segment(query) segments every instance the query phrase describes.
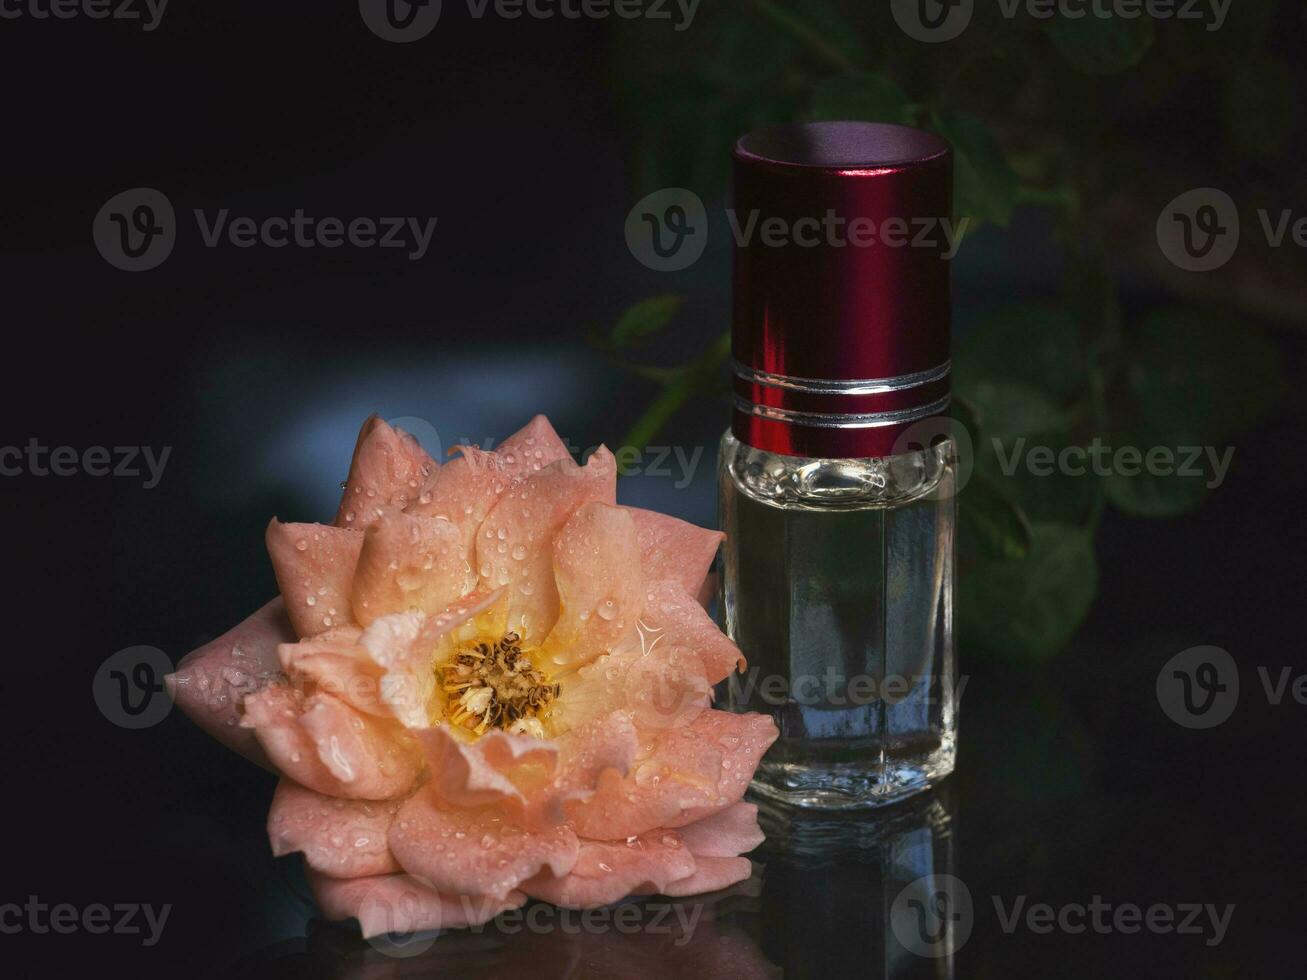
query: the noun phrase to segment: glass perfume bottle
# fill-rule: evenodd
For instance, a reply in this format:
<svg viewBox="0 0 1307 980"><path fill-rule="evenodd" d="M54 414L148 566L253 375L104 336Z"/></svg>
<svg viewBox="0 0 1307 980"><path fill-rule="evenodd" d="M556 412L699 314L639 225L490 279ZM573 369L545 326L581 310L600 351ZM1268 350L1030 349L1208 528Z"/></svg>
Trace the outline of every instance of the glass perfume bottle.
<svg viewBox="0 0 1307 980"><path fill-rule="evenodd" d="M736 234L733 337L735 408L719 457L720 518L727 537L723 552L719 609L725 629L749 659L748 671L726 682L725 701L733 710L771 713L781 733L755 774L754 789L765 797L794 805L837 809L876 806L925 789L954 768L956 724L952 611L956 475L949 425L950 246L943 233L951 213L951 152L945 140L898 125L835 122L771 127L746 136L735 146L735 228L771 229L766 238Z"/></svg>

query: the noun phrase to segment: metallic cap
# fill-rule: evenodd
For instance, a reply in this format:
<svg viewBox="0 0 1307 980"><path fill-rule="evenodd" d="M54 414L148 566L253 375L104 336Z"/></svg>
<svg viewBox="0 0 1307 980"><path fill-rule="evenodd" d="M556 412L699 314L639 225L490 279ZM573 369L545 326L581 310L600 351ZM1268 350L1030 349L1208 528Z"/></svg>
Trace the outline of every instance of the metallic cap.
<svg viewBox="0 0 1307 980"><path fill-rule="evenodd" d="M949 397L950 295L952 156L948 142L937 136L903 126L856 121L772 126L741 137L734 150L734 207L730 216L735 238L733 344L735 367L734 435L751 446L788 455L840 458L887 456L906 427L919 419L947 412Z"/></svg>

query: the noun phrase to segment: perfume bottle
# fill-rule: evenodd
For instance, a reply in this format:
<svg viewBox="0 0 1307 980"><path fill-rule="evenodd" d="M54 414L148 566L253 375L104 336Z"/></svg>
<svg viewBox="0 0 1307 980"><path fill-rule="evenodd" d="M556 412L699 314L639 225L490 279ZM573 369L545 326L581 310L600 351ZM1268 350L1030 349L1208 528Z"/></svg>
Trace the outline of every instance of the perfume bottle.
<svg viewBox="0 0 1307 980"><path fill-rule="evenodd" d="M901 126L847 122L774 126L742 137L734 151L734 414L719 455L720 518L727 537L722 557L719 611L725 629L748 659L748 669L725 683L724 701L732 710L768 712L781 733L755 774L754 792L783 804L834 809L873 807L924 789L953 770L956 720L952 613L956 475L952 441L948 440L952 162L950 146L937 136Z"/></svg>

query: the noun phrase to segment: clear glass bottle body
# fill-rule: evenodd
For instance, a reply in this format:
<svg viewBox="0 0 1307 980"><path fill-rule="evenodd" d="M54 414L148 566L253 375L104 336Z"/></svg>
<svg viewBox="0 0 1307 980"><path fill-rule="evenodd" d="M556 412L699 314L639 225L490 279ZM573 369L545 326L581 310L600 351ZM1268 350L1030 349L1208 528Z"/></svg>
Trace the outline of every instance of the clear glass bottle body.
<svg viewBox="0 0 1307 980"><path fill-rule="evenodd" d="M922 790L953 771L956 733L953 632L955 477L949 442L920 451L872 459L817 459L764 452L740 442L728 431L721 442L719 461L720 520L727 537L722 566L719 611L724 628L748 658L748 671L727 681L724 701L731 710L768 712L781 732L756 772L753 788L767 797L792 805L838 809L876 806Z"/></svg>

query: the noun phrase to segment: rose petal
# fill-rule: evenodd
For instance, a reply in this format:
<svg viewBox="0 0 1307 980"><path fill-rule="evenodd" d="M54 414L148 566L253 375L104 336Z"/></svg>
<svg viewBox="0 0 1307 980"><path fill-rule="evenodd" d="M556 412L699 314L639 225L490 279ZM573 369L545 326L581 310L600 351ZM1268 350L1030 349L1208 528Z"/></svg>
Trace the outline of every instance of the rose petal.
<svg viewBox="0 0 1307 980"><path fill-rule="evenodd" d="M365 421L357 441L346 485L335 521L338 527L365 528L380 516L384 505L393 503L401 507L416 496L437 467L435 463L412 435L392 427L375 415Z"/></svg>
<svg viewBox="0 0 1307 980"><path fill-rule="evenodd" d="M265 537L278 585L292 623L298 635L304 637L316 635L333 626L352 622L349 604L350 587L364 538L358 531L321 524L283 523L274 518L268 525Z"/></svg>
<svg viewBox="0 0 1307 980"><path fill-rule="evenodd" d="M633 837L623 841L582 840L574 867L566 875L544 872L520 886L529 895L564 907L575 908L599 907L613 903L631 894L663 892L671 883L693 875L696 861L674 832L661 830L656 833Z"/></svg>
<svg viewBox="0 0 1307 980"><path fill-rule="evenodd" d="M333 795L378 800L400 796L411 788L421 769L421 755L416 745L398 723L364 716L330 695L316 694L307 700L300 724L313 740L319 757L342 786L344 791Z"/></svg>
<svg viewBox="0 0 1307 980"><path fill-rule="evenodd" d="M302 785L330 796L369 799L387 799L400 796L411 787L420 769L420 753L397 724L363 716L335 698L325 694L304 695L284 684L273 684L246 700L243 725L253 728L260 743L277 769Z"/></svg>
<svg viewBox="0 0 1307 980"><path fill-rule="evenodd" d="M492 807L467 808L444 805L430 788L423 788L400 808L389 834L389 847L405 870L430 882L437 890L503 897L509 895L521 882L547 868L554 875L565 875L576 862L577 840L571 829L563 826L532 832L517 826Z"/></svg>
<svg viewBox="0 0 1307 980"><path fill-rule="evenodd" d="M287 617L282 599L278 597L221 636L183 658L176 671L164 679L175 702L194 722L220 742L268 769L273 766L251 730L239 726L242 701L281 676L277 655L278 644L295 639L295 634Z"/></svg>
<svg viewBox="0 0 1307 980"><path fill-rule="evenodd" d="M691 875L668 884L661 889L662 894L672 897L688 896L717 891L748 879L752 874L752 864L748 858L738 857L712 857L695 855L696 869Z"/></svg>
<svg viewBox="0 0 1307 980"><path fill-rule="evenodd" d="M604 716L614 708L626 709L641 732L651 733L687 725L710 703L711 691L701 659L695 651L665 643L661 635L640 627L634 640L574 672L559 677L560 694L550 717L559 729L571 729Z"/></svg>
<svg viewBox="0 0 1307 980"><path fill-rule="evenodd" d="M522 428L504 440L496 450L503 460L506 471L516 477L526 476L539 471L550 464L571 457L568 448L544 415L536 415Z"/></svg>
<svg viewBox="0 0 1307 980"><path fill-rule="evenodd" d="M340 879L392 873L400 870L387 845L387 831L402 800L375 802L334 798L307 789L284 777L279 783L273 799L268 819L268 832L274 855L281 856L301 850L309 867Z"/></svg>
<svg viewBox="0 0 1307 980"><path fill-rule="evenodd" d="M432 772L431 787L449 804L468 807L511 801L524 806L527 795L544 787L552 780L559 752L558 746L550 742L523 735L511 735L501 730L492 730L473 742L452 733L447 725L416 732Z"/></svg>
<svg viewBox="0 0 1307 980"><path fill-rule="evenodd" d="M758 807L753 803L738 802L681 828L680 832L686 845L696 857L733 858L748 852L760 845L765 839L757 818Z"/></svg>
<svg viewBox="0 0 1307 980"><path fill-rule="evenodd" d="M552 573L552 540L575 510L589 501L615 504L616 467L611 453L601 446L582 467L567 459L559 460L505 490L482 524L476 538L477 564L483 588L506 587L508 599L506 629L516 631L529 646L539 644L548 634L558 616L558 592Z"/></svg>
<svg viewBox="0 0 1307 980"><path fill-rule="evenodd" d="M381 697L383 671L375 663L352 652L341 652L321 649L294 655L292 684L307 681L312 692L330 694L356 709L377 717L393 718L391 708ZM284 649L297 645L282 645Z"/></svg>
<svg viewBox="0 0 1307 980"><path fill-rule="evenodd" d="M709 530L665 514L640 508L624 507L634 520L638 532L644 576L647 581L674 580L688 595L697 596L711 569L719 546L726 536L722 532Z"/></svg>
<svg viewBox="0 0 1307 980"><path fill-rule="evenodd" d="M334 878L310 869L305 874L315 899L327 919L357 918L365 938L391 933L412 933L480 925L502 912L525 904L526 896L520 892L512 893L499 900L484 896L471 896L440 892L410 875L398 874L346 879Z"/></svg>
<svg viewBox="0 0 1307 980"><path fill-rule="evenodd" d="M626 833L643 833L658 827L681 827L740 801L761 756L779 734L770 719L760 715L743 715L711 709L703 711L687 726L664 730L654 738L651 752L637 761L632 772L622 779L605 778L592 798L568 805L567 811L577 832L585 837L604 838Z"/></svg>
<svg viewBox="0 0 1307 980"><path fill-rule="evenodd" d="M646 590L643 621L652 630L661 631L663 642L675 646L685 646L697 651L703 661L709 683L716 684L738 669L744 669L746 665L743 655L706 612L700 603L673 581L665 580L649 584Z"/></svg>
<svg viewBox="0 0 1307 980"><path fill-rule="evenodd" d="M408 513L386 508L365 532L351 594L351 606L355 619L364 627L383 615L416 609L436 614L462 595L472 583L464 557L459 530L447 520Z"/></svg>
<svg viewBox="0 0 1307 980"><path fill-rule="evenodd" d="M623 639L634 634L644 599L639 542L635 522L625 509L596 502L581 505L568 519L555 538L553 548L553 571L562 610L541 651L543 661L566 669L584 664L617 647Z"/></svg>

